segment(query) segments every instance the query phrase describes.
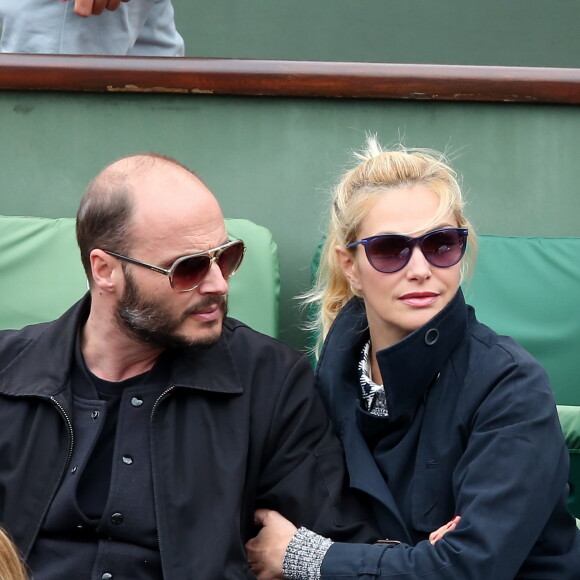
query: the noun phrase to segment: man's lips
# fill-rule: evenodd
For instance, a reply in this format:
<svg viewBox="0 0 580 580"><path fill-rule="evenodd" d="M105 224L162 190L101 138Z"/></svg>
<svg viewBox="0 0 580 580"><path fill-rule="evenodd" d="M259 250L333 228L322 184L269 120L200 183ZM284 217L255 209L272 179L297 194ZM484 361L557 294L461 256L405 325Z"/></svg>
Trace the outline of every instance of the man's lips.
<svg viewBox="0 0 580 580"><path fill-rule="evenodd" d="M187 311L185 316L192 316L201 320L208 321L218 319L224 315L226 308L226 303L225 299L210 299L212 300L207 300L193 307Z"/></svg>
<svg viewBox="0 0 580 580"><path fill-rule="evenodd" d="M439 296L439 294L432 292L412 292L403 295L398 299L408 306L419 308L426 307L432 305L436 301Z"/></svg>

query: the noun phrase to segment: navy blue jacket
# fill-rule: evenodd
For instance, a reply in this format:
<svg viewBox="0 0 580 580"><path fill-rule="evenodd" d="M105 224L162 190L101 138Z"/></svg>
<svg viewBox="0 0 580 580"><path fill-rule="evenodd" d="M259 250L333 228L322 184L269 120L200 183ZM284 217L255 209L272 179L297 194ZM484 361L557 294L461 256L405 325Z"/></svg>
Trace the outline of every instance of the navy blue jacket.
<svg viewBox="0 0 580 580"><path fill-rule="evenodd" d="M360 408L357 366L363 344L369 338L363 302L355 297L343 308L326 339L317 374L318 387L345 448L351 485L371 496L383 535L405 543L397 546L335 543L329 550L322 565L322 580L363 578L467 580L571 580L580 578L580 534L566 506L569 460L547 376L537 361L510 338L500 336L479 322L459 291L451 303L435 318L397 344L376 354L386 389L389 418L371 416ZM428 534L457 515L463 517L457 529L433 546L427 540Z"/></svg>

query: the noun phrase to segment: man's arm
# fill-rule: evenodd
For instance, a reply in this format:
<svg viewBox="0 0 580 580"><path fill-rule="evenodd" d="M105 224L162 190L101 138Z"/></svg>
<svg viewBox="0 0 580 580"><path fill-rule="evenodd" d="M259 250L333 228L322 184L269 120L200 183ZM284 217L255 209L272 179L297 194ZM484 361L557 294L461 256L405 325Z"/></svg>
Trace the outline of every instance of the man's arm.
<svg viewBox="0 0 580 580"><path fill-rule="evenodd" d="M334 432L321 400L314 389L312 371L307 359L300 357L289 370L285 370L283 383L278 387L260 391L260 408L269 410L253 428L260 433L257 438L265 442L263 450L255 507L276 510L298 526L303 526L337 541L374 541L381 536L375 522L373 513L367 498L359 491L350 488L342 446ZM265 379L268 384L275 385L281 369L274 366L270 369L271 379Z"/></svg>

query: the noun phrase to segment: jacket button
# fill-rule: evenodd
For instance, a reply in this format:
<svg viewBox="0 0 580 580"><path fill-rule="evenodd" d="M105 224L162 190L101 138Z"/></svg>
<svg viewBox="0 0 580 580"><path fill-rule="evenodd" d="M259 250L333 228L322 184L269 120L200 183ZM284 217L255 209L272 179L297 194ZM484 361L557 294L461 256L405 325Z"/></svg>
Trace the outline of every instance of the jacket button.
<svg viewBox="0 0 580 580"><path fill-rule="evenodd" d="M100 414L98 410L93 410L91 414L91 419L94 421L98 419L99 415Z"/></svg>
<svg viewBox="0 0 580 580"><path fill-rule="evenodd" d="M429 346L431 346L435 344L438 340L439 336L439 332L437 329L433 328L427 331L425 335L425 343Z"/></svg>
<svg viewBox="0 0 580 580"><path fill-rule="evenodd" d="M111 517L111 521L114 525L118 525L122 524L123 520L124 519L122 514L118 512L114 512Z"/></svg>
<svg viewBox="0 0 580 580"><path fill-rule="evenodd" d="M133 464L133 458L130 456L125 455L125 456L122 457L122 460L124 464L129 465Z"/></svg>
<svg viewBox="0 0 580 580"><path fill-rule="evenodd" d="M111 573L107 572L106 572L102 575L101 579L104 580L111 580L113 579L113 575Z"/></svg>
<svg viewBox="0 0 580 580"><path fill-rule="evenodd" d="M135 407L139 407L143 404L143 400L142 400L137 397L133 397L131 400L131 405Z"/></svg>

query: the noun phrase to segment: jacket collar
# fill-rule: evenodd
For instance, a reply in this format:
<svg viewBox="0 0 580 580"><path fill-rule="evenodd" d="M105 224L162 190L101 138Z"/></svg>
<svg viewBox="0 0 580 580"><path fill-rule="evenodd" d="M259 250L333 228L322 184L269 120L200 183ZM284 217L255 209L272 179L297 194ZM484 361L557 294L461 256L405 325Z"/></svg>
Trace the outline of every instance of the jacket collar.
<svg viewBox="0 0 580 580"><path fill-rule="evenodd" d="M35 333L31 333L16 357L0 369L0 392L11 395L38 396L49 398L57 395L66 388L73 359L77 331L87 318L91 303L90 294L88 294L54 322L38 325ZM175 351L171 357L171 368L170 385L174 386L222 393L237 394L243 392L243 386L236 369L228 343L231 335L231 322L226 318L222 335L216 344L206 349L189 348Z"/></svg>
<svg viewBox="0 0 580 580"><path fill-rule="evenodd" d="M392 422L412 415L429 387L436 378L447 360L464 336L468 324L467 308L460 288L450 303L431 320L398 343L377 353L377 359L386 390L389 418ZM322 351L317 372L318 385L335 413L346 405L333 405L344 399L358 398L359 385L357 367L363 345L368 339L368 325L363 301L354 297L342 309L331 328ZM335 420L341 421L347 417L336 416Z"/></svg>
<svg viewBox="0 0 580 580"><path fill-rule="evenodd" d="M437 378L452 352L455 350L465 335L468 320L466 304L460 289L451 302L438 314L426 324L409 335L405 339L394 345L377 353L377 359L385 387L390 420L412 419L421 400L427 394L427 390Z"/></svg>

